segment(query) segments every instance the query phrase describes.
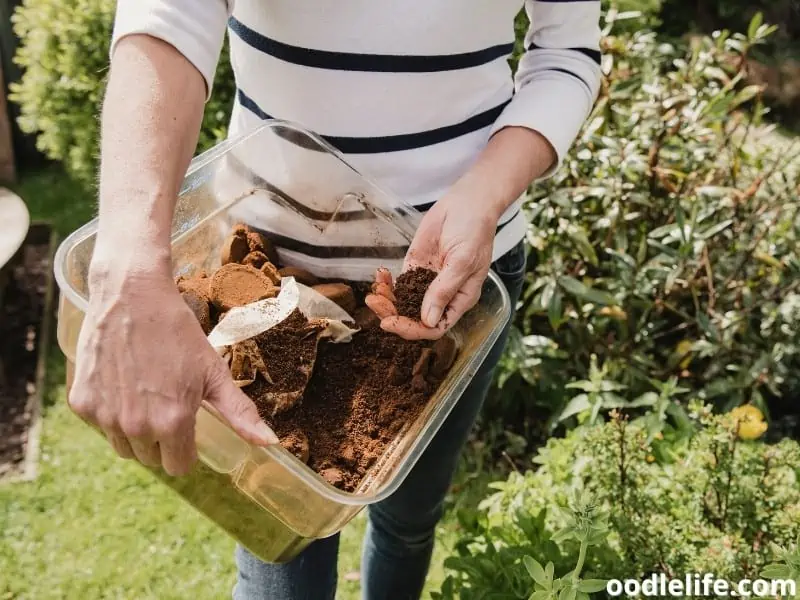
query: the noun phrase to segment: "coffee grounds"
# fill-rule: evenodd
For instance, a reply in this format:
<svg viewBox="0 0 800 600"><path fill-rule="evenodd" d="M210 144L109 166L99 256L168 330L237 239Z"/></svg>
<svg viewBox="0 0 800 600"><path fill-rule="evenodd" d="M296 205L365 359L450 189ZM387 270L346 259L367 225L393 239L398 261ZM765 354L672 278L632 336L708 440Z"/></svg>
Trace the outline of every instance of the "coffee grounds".
<svg viewBox="0 0 800 600"><path fill-rule="evenodd" d="M281 439L300 428L309 440L309 466L338 488L354 492L369 469L382 454L405 424L412 423L423 409L440 380L431 379L423 390L415 390L412 381L412 370L421 353L431 343L406 341L375 327L355 333L351 342L339 344L324 341L320 344L314 371L301 403L267 421ZM390 385L385 374L391 370L397 375Z"/></svg>
<svg viewBox="0 0 800 600"><path fill-rule="evenodd" d="M247 373L236 373L241 378L254 380L241 388L255 403L261 416L273 429L284 447L334 486L348 492L355 491L369 470L403 428L415 421L451 366L457 351L454 341L408 341L380 329L378 320L362 302L369 286L352 285L356 307L352 313L361 328L347 344L317 339L321 324L309 320L297 309L286 320L248 341L250 354L257 349L261 362L251 357L236 369L246 368ZM398 277L395 290L400 314L419 319L422 297L437 273L426 269L414 269ZM262 271L232 263L208 277L203 273L195 278L178 280L179 287L208 293L213 299L220 286L207 285L223 270L248 270L248 275L243 280L247 285L253 270L262 277L258 285L269 280ZM253 297L253 291L240 290L231 277L224 280L226 306ZM282 276L299 275L298 281L307 277L310 284L316 283L310 274L290 267L279 271ZM251 251L262 251L265 239L261 236L247 235ZM269 378L254 367L256 361L263 366ZM233 235L251 232L238 225ZM216 324L217 314L211 311L212 326ZM348 309L353 300L348 293Z"/></svg>
<svg viewBox="0 0 800 600"><path fill-rule="evenodd" d="M230 263L221 267L211 276L209 286L209 293L211 301L218 310L226 311L234 307L242 306L262 299L274 297L278 294L278 290L264 273L250 266Z"/></svg>
<svg viewBox="0 0 800 600"><path fill-rule="evenodd" d="M408 270L397 277L394 288L394 293L397 301L395 305L399 315L421 321L421 307L426 291L438 274L434 271L426 268L418 267Z"/></svg>
<svg viewBox="0 0 800 600"><path fill-rule="evenodd" d="M322 327L320 323L309 322L297 308L285 320L263 333L253 338L272 381L260 378L244 389L245 393L254 400L261 416L266 420L272 418L274 414L286 409L285 401L291 399L280 395L296 391L296 398L300 398L309 380L317 353L317 335Z"/></svg>

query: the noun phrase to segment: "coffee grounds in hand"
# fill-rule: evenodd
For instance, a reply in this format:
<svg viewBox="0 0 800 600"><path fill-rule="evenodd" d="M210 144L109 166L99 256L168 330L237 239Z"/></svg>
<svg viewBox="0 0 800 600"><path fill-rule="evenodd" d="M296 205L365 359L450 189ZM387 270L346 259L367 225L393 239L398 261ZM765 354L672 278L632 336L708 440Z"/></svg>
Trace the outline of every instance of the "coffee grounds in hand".
<svg viewBox="0 0 800 600"><path fill-rule="evenodd" d="M394 293L397 301L395 305L398 315L420 321L422 320L421 313L422 304L426 291L438 274L434 271L426 268L418 267L408 270L397 277L394 287Z"/></svg>

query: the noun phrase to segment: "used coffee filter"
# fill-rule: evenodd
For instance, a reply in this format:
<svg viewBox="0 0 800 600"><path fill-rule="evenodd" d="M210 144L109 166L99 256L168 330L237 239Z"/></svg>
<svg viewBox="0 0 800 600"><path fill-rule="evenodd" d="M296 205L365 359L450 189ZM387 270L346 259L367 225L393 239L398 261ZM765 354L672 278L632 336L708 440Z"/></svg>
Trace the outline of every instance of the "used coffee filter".
<svg viewBox="0 0 800 600"><path fill-rule="evenodd" d="M348 327L344 322L353 322L353 318L338 305L311 288L299 283L292 277L282 278L280 292L277 297L258 301L229 310L208 336L208 341L229 363L235 381L239 387L246 387L254 382L259 375L271 384L270 365L265 362L253 339L290 318L294 310L299 310L309 321L307 341L310 359L297 366L302 375L296 382L294 389L268 392L261 399L271 406L273 415L293 407L302 396L313 372L320 339L328 339L334 343L347 343L358 330Z"/></svg>

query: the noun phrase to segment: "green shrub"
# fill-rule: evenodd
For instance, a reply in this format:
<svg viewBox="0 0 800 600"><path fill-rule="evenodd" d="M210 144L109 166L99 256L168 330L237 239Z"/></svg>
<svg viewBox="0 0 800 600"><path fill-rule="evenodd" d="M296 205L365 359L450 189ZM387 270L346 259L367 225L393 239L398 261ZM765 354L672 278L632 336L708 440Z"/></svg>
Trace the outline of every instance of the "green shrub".
<svg viewBox="0 0 800 600"><path fill-rule="evenodd" d="M496 491L482 502L478 519L464 524L468 530L445 565L452 571L443 587L444 598L527 598L532 588L521 589L518 582L525 580L523 555L554 564L557 574L573 567L581 549L574 541L564 541L553 535L565 526L565 512L570 498L579 493L592 498L598 512L608 511L608 532L585 559L586 576L607 579L643 578L653 573L664 573L669 577L683 577L689 573L711 573L730 581L758 577L767 564L779 569L796 568L796 558L776 547L789 548L800 533L800 444L787 439L776 445L746 440L740 416L712 415L710 409L697 403L690 414L697 434L674 444L657 438L650 441L647 427L642 421L629 421L618 415L603 425L573 429L564 439L551 438L534 459L537 469L525 473L513 472L507 480L490 485Z"/></svg>
<svg viewBox="0 0 800 600"><path fill-rule="evenodd" d="M533 188L527 206L532 263L518 318L500 373L501 392L489 406L489 415L514 428L531 415L551 412L553 425L576 394L566 384L589 380L592 355L597 357L597 367L621 406L653 393L672 377L677 377L687 399L694 397L728 408L750 401L766 412L795 412L800 390L800 182L797 154L777 143L755 144L752 132L763 129L759 87L741 85L738 58L771 31L756 21L747 36L722 34L696 40L690 48L661 43L655 34L646 30L605 38L607 79L593 113L562 169L551 179Z"/></svg>
<svg viewBox="0 0 800 600"><path fill-rule="evenodd" d="M21 42L15 61L25 70L21 80L12 86L11 99L21 106L20 127L24 132L37 135L37 147L49 158L63 162L68 171L81 181L91 185L96 176L99 147L99 117L108 69L108 56L115 6L115 0L25 0L13 16L14 28ZM209 147L224 137L234 91L232 71L225 53L218 70L213 99L207 104L199 146L200 151Z"/></svg>

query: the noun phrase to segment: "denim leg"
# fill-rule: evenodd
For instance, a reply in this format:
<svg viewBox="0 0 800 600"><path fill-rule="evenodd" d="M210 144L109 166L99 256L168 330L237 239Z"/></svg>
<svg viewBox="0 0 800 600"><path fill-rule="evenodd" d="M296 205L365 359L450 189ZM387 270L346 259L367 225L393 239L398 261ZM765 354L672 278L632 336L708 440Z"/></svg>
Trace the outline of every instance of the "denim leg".
<svg viewBox="0 0 800 600"><path fill-rule="evenodd" d="M369 507L369 517L362 558L362 597L366 600L414 600L420 597L433 551L435 527L442 515L443 502L458 464L459 457L491 384L495 368L502 354L510 327L510 322L491 350L486 359L433 440L396 493L382 502ZM498 260L494 267L508 289L514 307L520 295L524 278L525 258L524 246L520 245Z"/></svg>
<svg viewBox="0 0 800 600"><path fill-rule="evenodd" d="M233 593L234 600L334 600L337 582L337 560L340 535L336 535L314 542L290 562L281 564L264 563L239 545L236 550L236 561L238 569L238 577Z"/></svg>

